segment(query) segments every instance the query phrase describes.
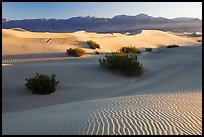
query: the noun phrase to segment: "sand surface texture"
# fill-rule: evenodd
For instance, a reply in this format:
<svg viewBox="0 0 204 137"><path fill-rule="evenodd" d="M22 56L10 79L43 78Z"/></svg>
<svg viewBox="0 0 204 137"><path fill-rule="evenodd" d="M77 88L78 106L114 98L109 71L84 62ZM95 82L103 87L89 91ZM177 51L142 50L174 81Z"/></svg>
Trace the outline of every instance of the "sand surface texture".
<svg viewBox="0 0 204 137"><path fill-rule="evenodd" d="M180 134L184 135L191 134L202 134L201 126L202 128L202 114L201 110L202 104L202 100L201 89L187 93L180 91L176 93L153 95L132 96L103 99L73 103L59 105L36 109L14 113L10 113L3 115L3 133L6 134L77 134L100 135L150 135L176 135Z"/></svg>
<svg viewBox="0 0 204 137"><path fill-rule="evenodd" d="M154 30L145 30L138 34L133 35L125 34L104 34L88 33L83 31L72 33L35 33L17 29L3 30L2 57L2 133L5 134L89 134L93 135L110 134L141 135L161 135L166 134L175 135L179 134L184 135L202 134L202 44L195 39L190 37L175 35L172 33ZM139 61L143 64L144 72L140 77L135 77L127 78L103 69L99 65L98 59L104 57L104 55L95 55L93 50L88 48L85 42L89 39L97 41L101 46L100 52L110 52L127 44L137 45L143 47L154 47L153 52L149 53L143 52L138 57ZM25 78L33 77L36 72L47 74L55 73L56 79L60 81L56 91L52 94L43 96L41 95L32 95L30 91L25 87ZM88 52L85 56L78 58L68 56L63 52L70 47L82 47ZM173 43L182 45L178 48L167 49L165 46Z"/></svg>

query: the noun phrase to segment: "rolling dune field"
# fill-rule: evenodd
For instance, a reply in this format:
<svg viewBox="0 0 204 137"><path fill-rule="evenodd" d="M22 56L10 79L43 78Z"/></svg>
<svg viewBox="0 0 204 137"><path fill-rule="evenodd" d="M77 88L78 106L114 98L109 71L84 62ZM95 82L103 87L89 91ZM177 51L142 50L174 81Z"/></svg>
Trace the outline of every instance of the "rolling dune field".
<svg viewBox="0 0 204 137"><path fill-rule="evenodd" d="M82 31L71 33L46 33L30 32L19 28L17 29L2 29L2 115L2 134L7 135L11 134L16 135L31 135L35 134L48 135L72 135L74 134L91 135L202 135L202 43L198 42L196 38L188 37L158 30L143 30L139 33L134 35L117 33L109 34L99 34ZM101 68L98 59L103 58L105 53L113 51L127 45L135 45L143 52L137 56L144 68L143 74L139 77L126 77L113 73ZM56 79L60 81L55 93L48 95L33 95L25 86L25 78L34 76L36 72L47 74L56 74ZM67 56L64 51L71 47L81 47L86 50L86 55L78 58ZM94 50L90 49L86 43L87 40L93 40L100 44L101 49ZM169 44L177 44L181 47L169 49L165 47ZM150 46L154 50L149 53L143 49ZM99 55L94 54L95 50L103 53Z"/></svg>

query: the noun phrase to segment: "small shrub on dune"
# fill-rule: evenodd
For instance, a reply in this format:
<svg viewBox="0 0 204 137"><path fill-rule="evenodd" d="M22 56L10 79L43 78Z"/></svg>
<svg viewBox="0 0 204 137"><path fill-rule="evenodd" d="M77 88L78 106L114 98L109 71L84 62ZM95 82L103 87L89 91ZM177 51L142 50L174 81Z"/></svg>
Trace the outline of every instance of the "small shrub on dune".
<svg viewBox="0 0 204 137"><path fill-rule="evenodd" d="M50 94L54 92L56 88L56 87L58 84L60 82L55 79L56 76L53 74L51 76L42 74L36 73L36 76L33 78L28 78L28 79L26 78L27 83L25 85L28 89L32 91L33 94Z"/></svg>
<svg viewBox="0 0 204 137"><path fill-rule="evenodd" d="M139 49L134 46L131 46L127 47L123 47L118 51L126 54L132 53L139 54L142 52L140 51L139 50Z"/></svg>
<svg viewBox="0 0 204 137"><path fill-rule="evenodd" d="M128 55L124 53L118 52L113 52L110 54L106 54L104 59L99 59L100 66L106 69L110 70L114 72L118 72L123 75L128 76L138 76L142 73L143 69L142 65L138 60L136 55Z"/></svg>
<svg viewBox="0 0 204 137"><path fill-rule="evenodd" d="M71 48L69 49L67 49L66 52L67 54L75 57L79 57L84 55L85 54L85 50L84 50L80 48L73 48L75 49Z"/></svg>
<svg viewBox="0 0 204 137"><path fill-rule="evenodd" d="M101 52L95 51L95 54L99 55L100 53Z"/></svg>
<svg viewBox="0 0 204 137"><path fill-rule="evenodd" d="M167 48L175 48L180 46L176 44L170 44L172 45L168 45Z"/></svg>
<svg viewBox="0 0 204 137"><path fill-rule="evenodd" d="M151 52L152 50L152 48L146 48L147 53L148 52Z"/></svg>
<svg viewBox="0 0 204 137"><path fill-rule="evenodd" d="M96 49L96 48L100 49L100 45L95 42L91 40L88 40L87 42L89 45L91 49Z"/></svg>

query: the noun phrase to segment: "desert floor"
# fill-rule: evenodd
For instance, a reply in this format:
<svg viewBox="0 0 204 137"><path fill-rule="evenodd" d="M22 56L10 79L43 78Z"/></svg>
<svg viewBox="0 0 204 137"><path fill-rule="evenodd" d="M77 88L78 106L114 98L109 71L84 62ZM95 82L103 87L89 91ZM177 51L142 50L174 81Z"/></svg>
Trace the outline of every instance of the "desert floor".
<svg viewBox="0 0 204 137"><path fill-rule="evenodd" d="M138 34L104 34L90 33L82 31L71 33L44 33L30 32L20 29L3 29L2 56L2 134L94 134L127 134L131 135L166 134L180 134L184 135L189 134L202 134L202 43L196 41L202 37L188 37L167 32L155 30L144 30ZM143 51L138 56L139 61L143 64L144 70L143 74L139 77L125 77L108 71L101 68L98 59L104 57L104 53L113 51L128 45L135 45ZM32 77L37 73L54 74L60 82L55 93L48 95L33 95L25 86L25 78ZM67 56L64 51L70 47L81 47L85 49L87 54L80 58ZM96 41L100 44L101 49L96 50L103 54L98 55L94 54L95 50L90 49L85 42L90 39ZM168 49L164 46L175 43L181 47ZM147 47L152 47L153 51L148 53L143 50Z"/></svg>

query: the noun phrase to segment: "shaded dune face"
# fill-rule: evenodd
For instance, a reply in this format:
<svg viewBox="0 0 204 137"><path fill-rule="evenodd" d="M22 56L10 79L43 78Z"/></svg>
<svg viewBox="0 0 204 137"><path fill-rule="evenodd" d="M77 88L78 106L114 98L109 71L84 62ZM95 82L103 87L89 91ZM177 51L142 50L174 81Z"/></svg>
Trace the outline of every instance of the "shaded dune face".
<svg viewBox="0 0 204 137"><path fill-rule="evenodd" d="M2 95L4 96L3 101L3 112L10 112L40 107L50 105L70 102L77 99L77 101L96 98L102 98L140 94L143 94L157 92L166 92L182 90L189 90L202 87L202 46L194 46L190 47L183 47L168 49L166 48L158 51L140 55L138 57L139 61L144 65L144 72L140 77L126 78L108 71L101 69L98 60L99 58L103 58L103 56L95 56L79 58L73 57L68 57L64 54L59 53L53 54L26 55L11 56L3 58L2 62L5 63L14 64L10 67L3 67L2 72ZM41 103L45 101L43 97L30 95L30 92L24 88L25 78L33 76L36 72L48 74L55 73L60 82L60 85L56 93L51 96L47 96L46 98L47 104ZM18 98L9 94L10 93L18 95ZM38 102L35 102L37 98ZM22 103L21 100L25 100ZM18 102L16 105L15 101Z"/></svg>
<svg viewBox="0 0 204 137"><path fill-rule="evenodd" d="M3 134L72 134L95 135L185 135L202 134L202 124L201 120L202 112L202 93L201 89L186 92L182 91L178 91L177 93L163 94L132 96L120 97L78 102L77 103L65 104L30 110L15 113L3 114ZM15 126L15 122L21 122L21 125Z"/></svg>

